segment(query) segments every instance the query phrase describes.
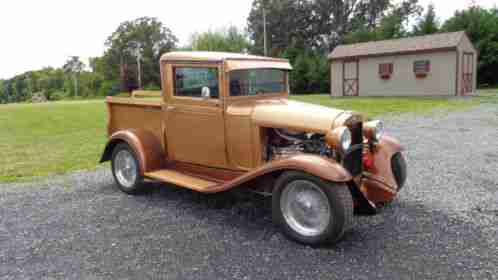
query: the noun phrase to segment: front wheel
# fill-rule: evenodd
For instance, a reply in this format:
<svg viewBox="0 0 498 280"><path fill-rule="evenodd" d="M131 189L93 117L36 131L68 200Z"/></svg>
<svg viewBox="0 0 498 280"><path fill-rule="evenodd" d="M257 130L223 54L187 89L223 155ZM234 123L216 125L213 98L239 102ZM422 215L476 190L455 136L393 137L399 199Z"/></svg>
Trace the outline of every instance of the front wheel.
<svg viewBox="0 0 498 280"><path fill-rule="evenodd" d="M122 191L129 194L136 194L142 191L144 187L142 183L143 179L140 173L139 163L136 156L134 152L130 147L130 146L124 143L120 143L114 148L111 161L111 165L112 171L115 181L120 189Z"/></svg>
<svg viewBox="0 0 498 280"><path fill-rule="evenodd" d="M339 240L347 230L352 227L353 219L353 203L351 194L347 186L340 184L334 184L323 180L317 177L306 173L294 171L290 171L283 174L277 181L273 191L272 206L272 213L274 222L279 225L285 235L292 239L301 243L312 245L317 245L323 243L333 243Z"/></svg>

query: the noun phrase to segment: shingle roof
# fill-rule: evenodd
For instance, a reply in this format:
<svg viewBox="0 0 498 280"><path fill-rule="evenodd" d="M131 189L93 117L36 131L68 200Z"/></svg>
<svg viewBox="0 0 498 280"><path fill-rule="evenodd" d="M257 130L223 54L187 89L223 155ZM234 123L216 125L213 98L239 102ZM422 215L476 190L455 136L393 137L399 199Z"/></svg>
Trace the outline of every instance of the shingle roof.
<svg viewBox="0 0 498 280"><path fill-rule="evenodd" d="M329 59L336 59L352 57L386 55L398 53L408 53L432 50L442 50L456 48L460 42L463 36L466 36L464 31L458 31L460 32L443 33L421 36L398 39L388 40L337 46L329 55Z"/></svg>

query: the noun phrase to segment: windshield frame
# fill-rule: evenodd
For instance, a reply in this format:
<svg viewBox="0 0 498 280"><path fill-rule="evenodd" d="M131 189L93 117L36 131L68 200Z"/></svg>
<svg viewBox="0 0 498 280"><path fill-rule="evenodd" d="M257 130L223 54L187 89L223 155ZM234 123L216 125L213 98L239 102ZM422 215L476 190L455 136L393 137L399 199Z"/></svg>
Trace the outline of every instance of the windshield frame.
<svg viewBox="0 0 498 280"><path fill-rule="evenodd" d="M226 98L235 100L236 99L254 99L272 97L283 97L289 95L289 74L290 70L277 68L269 68L263 67L261 68L254 68L240 69L234 70L227 72L226 79ZM284 88L282 92L270 92L253 95L232 96L230 91L230 87L231 77L232 73L236 71L250 71L252 70L277 70L282 72L284 80L283 79Z"/></svg>

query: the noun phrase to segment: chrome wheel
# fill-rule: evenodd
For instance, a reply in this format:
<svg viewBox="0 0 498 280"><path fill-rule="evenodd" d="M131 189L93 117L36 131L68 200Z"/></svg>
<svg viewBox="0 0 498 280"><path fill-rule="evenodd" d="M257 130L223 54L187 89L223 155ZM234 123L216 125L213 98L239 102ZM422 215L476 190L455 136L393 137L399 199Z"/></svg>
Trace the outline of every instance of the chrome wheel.
<svg viewBox="0 0 498 280"><path fill-rule="evenodd" d="M326 195L319 186L308 180L296 180L289 183L282 192L280 199L280 203L281 211L286 222L294 231L304 236L312 237L322 234L327 228L331 221L331 211L329 201Z"/></svg>
<svg viewBox="0 0 498 280"><path fill-rule="evenodd" d="M116 178L121 186L127 188L132 188L134 185L138 175L137 172L137 164L132 154L127 150L123 149L118 152L114 158L115 162L113 163L114 171Z"/></svg>

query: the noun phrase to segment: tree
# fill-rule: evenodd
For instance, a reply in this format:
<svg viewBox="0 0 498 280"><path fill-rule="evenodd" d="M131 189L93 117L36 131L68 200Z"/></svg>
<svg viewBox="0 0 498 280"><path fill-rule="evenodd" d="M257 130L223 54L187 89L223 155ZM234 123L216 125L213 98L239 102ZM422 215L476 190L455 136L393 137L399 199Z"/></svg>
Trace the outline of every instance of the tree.
<svg viewBox="0 0 498 280"><path fill-rule="evenodd" d="M1 80L0 78L0 104L7 103L7 97L5 93L4 84L4 80Z"/></svg>
<svg viewBox="0 0 498 280"><path fill-rule="evenodd" d="M107 49L104 55L105 64L110 65L118 65L113 67L108 75L115 79L121 80L122 90L130 91L131 89L135 88L138 81L138 63L142 64L140 68L141 72L140 78L145 85L151 84L160 85L160 80L159 59L162 54L175 48L177 41L178 41L169 28L165 27L160 21L155 18L144 17L131 21L123 22L108 38L106 42ZM137 76L137 82L133 77ZM137 72L137 75L132 74Z"/></svg>
<svg viewBox="0 0 498 280"><path fill-rule="evenodd" d="M498 77L495 73L498 68L498 8L486 9L477 6L473 6L465 10L455 12L454 16L450 18L443 24L442 31L447 32L459 31L464 30L479 52L478 73L477 72L478 83L483 84L498 85Z"/></svg>
<svg viewBox="0 0 498 280"><path fill-rule="evenodd" d="M73 56L64 64L63 68L66 73L72 77L74 89L74 96L78 96L78 81L80 74L83 70L85 66L86 65L82 62L81 62L78 56Z"/></svg>
<svg viewBox="0 0 498 280"><path fill-rule="evenodd" d="M311 28L312 24L312 5L311 1L301 0L254 0L252 6L248 19L248 30L250 39L254 42L252 53L261 54L265 53L263 45L264 39L263 10L267 11L266 12L267 47L269 56L276 56L289 47L304 48L314 46L314 42Z"/></svg>
<svg viewBox="0 0 498 280"><path fill-rule="evenodd" d="M377 40L406 36L406 27L411 16L420 13L421 8L418 4L418 0L404 0L396 4L391 0L316 0L312 1L300 0L254 0L248 20L248 28L250 36L255 44L255 53L262 53L263 47L263 8L267 11L268 16L267 27L268 44L270 48L270 55L275 55L288 48L305 48L318 49L323 52L329 52L337 45L345 42L348 37L356 37L349 34L355 33L365 41L373 38ZM374 32L379 34L368 34Z"/></svg>
<svg viewBox="0 0 498 280"><path fill-rule="evenodd" d="M417 4L417 0L408 0L395 5L391 5L389 9L380 19L378 24L372 29L368 26L362 26L344 37L344 43L350 44L353 43L373 41L393 39L406 37L410 35L407 31L407 26L411 17L420 14L422 8Z"/></svg>
<svg viewBox="0 0 498 280"><path fill-rule="evenodd" d="M104 64L105 62L103 58L104 57L92 57L90 58L89 59L89 66L91 70L93 73L97 73L101 75L104 75L105 73L105 69L106 65Z"/></svg>
<svg viewBox="0 0 498 280"><path fill-rule="evenodd" d="M315 29L319 36L323 48L329 51L339 44L343 43L345 35L362 27L372 30L376 25L380 18L382 18L385 12L391 5L391 0L372 0L368 1L354 0L315 0L313 10L315 15L314 20Z"/></svg>
<svg viewBox="0 0 498 280"><path fill-rule="evenodd" d="M203 51L219 51L241 53L247 53L251 45L245 33L240 32L236 27L232 26L226 30L210 31L202 33L197 33L192 35L190 47L188 47L192 50Z"/></svg>
<svg viewBox="0 0 498 280"><path fill-rule="evenodd" d="M419 18L415 26L414 25L413 34L416 35L424 35L437 33L439 30L439 21L437 17L436 18L435 8L434 4L430 3L425 14L423 17Z"/></svg>
<svg viewBox="0 0 498 280"><path fill-rule="evenodd" d="M393 6L389 0L254 0L248 19L248 30L250 37L254 43L253 53L262 54L264 37L263 10L267 16L266 26L269 55L287 57L294 65L294 70L290 81L292 90L300 93L322 91L328 91L329 75L328 63L326 56L336 45L344 42L347 35L357 30L363 41L388 37L392 38L404 36L405 32L404 27L407 23L407 19L418 9L417 0L405 0L399 4ZM382 28L378 28L379 22L383 22Z"/></svg>
<svg viewBox="0 0 498 280"><path fill-rule="evenodd" d="M308 49L304 50L299 48L289 48L279 54L279 57L289 59L293 67L293 71L290 72L289 80L290 84L291 93L297 94L318 93L323 93L330 92L330 69L328 59L326 54L318 50L314 50Z"/></svg>

